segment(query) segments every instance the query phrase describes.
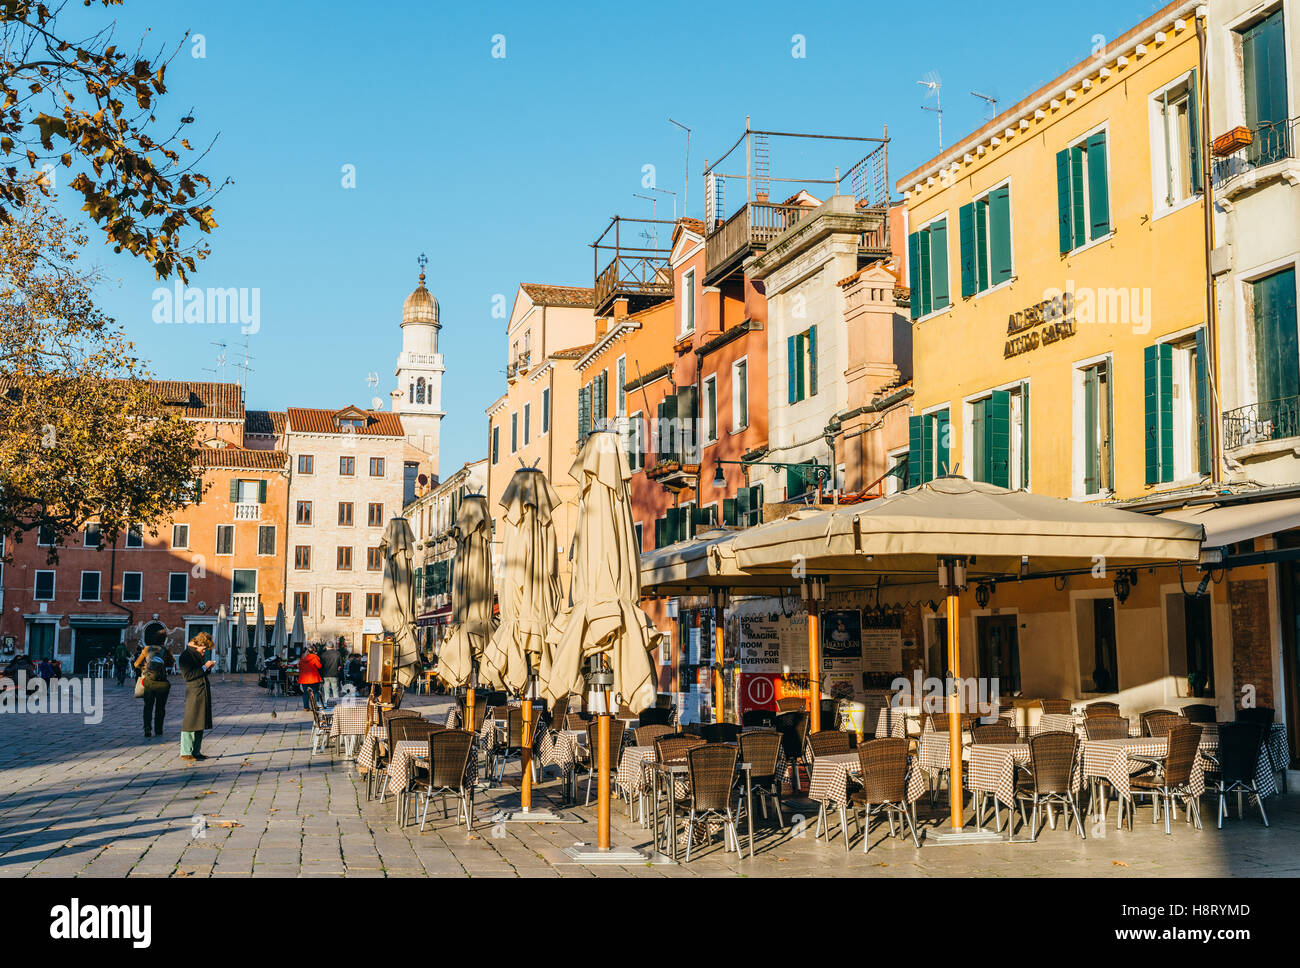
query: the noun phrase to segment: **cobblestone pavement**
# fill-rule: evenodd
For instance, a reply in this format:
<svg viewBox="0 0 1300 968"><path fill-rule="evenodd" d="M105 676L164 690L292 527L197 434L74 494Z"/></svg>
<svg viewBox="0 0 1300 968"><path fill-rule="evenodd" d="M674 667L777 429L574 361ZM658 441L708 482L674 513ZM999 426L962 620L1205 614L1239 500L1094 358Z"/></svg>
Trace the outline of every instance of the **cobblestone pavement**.
<svg viewBox="0 0 1300 968"><path fill-rule="evenodd" d="M872 850L865 856L856 837L848 854L837 830L831 843L814 837L812 816L800 835L758 824L754 860L722 851L720 838L685 864L641 864L625 867L589 867L572 864L562 849L595 837L594 807L572 810L585 824L491 824L492 813L518 803L518 765L508 767L505 785L480 794L475 832L433 814L425 831L396 825L392 800L366 802L365 782L342 755L311 754L310 722L297 697L270 700L250 677L213 678L216 727L204 740L208 761L187 767L178 759L183 683L174 683L165 738L142 739L141 704L126 686L105 685L105 718L94 726L73 715L0 714L0 877L323 876L607 876L674 877L709 875L790 876L1160 876L1300 876L1300 795L1280 796L1265 801L1273 827L1265 830L1255 812L1215 830L1213 803L1203 801L1204 831L1178 823L1168 838L1142 806L1132 832L1115 830L1113 807L1104 836L1089 822L1087 842L1063 829L1046 830L1037 843L949 847L891 839L883 826L872 831ZM613 813L614 846L649 847L649 832L628 818L626 805L616 801ZM427 713L450 702L446 697L410 697L408 704ZM552 778L541 784L538 807L559 798L559 782ZM922 829L930 828L934 815L922 806Z"/></svg>

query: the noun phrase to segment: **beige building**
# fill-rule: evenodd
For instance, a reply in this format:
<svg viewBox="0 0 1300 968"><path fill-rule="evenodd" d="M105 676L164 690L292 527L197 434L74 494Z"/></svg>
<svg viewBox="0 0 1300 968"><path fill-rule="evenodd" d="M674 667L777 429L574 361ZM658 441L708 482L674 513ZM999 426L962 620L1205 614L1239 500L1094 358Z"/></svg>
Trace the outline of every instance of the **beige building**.
<svg viewBox="0 0 1300 968"><path fill-rule="evenodd" d="M466 464L431 487L423 490L415 500L406 506L404 514L411 526L415 542L414 565L417 625L421 631L421 644L427 647L436 644L435 630L447 623L450 617L450 570L455 551L455 540L451 532L460 504L466 496L486 493L488 460L483 458Z"/></svg>
<svg viewBox="0 0 1300 968"><path fill-rule="evenodd" d="M507 390L487 411L489 424L486 493L494 524L493 563L499 574L502 564L502 545L497 523L500 499L515 470L522 466L537 467L552 481L563 504L556 518L557 539L560 547L560 574L566 588L569 574L568 549L576 521L578 487L567 474L577 453L579 375L575 366L597 337L597 321L593 315L594 291L589 288L528 284L520 285L507 328Z"/></svg>
<svg viewBox="0 0 1300 968"><path fill-rule="evenodd" d="M286 424L290 469L288 516L286 603L290 613L301 604L308 641L332 640L342 636L350 649L363 648L371 637L382 634L378 610L383 568L378 545L390 518L401 514L404 488L403 469L409 446L400 416L350 406L337 410L288 408Z"/></svg>

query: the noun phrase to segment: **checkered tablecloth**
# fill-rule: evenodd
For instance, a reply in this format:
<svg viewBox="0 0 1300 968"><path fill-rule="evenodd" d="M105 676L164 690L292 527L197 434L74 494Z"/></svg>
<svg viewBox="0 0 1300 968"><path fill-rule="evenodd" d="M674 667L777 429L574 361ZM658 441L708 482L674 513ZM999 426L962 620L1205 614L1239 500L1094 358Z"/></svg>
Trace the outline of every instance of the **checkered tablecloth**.
<svg viewBox="0 0 1300 968"><path fill-rule="evenodd" d="M808 795L810 799L829 805L846 805L848 801L848 787L850 777L860 777L860 760L857 751L848 753L819 756L813 763ZM927 791L923 772L916 767L915 757L910 757L906 791L906 798L909 803L917 800Z"/></svg>
<svg viewBox="0 0 1300 968"><path fill-rule="evenodd" d="M443 724L448 728L455 728L458 726L460 719L459 709L453 704L448 710Z"/></svg>
<svg viewBox="0 0 1300 968"><path fill-rule="evenodd" d="M406 789L414 776L416 765L427 766L427 756L429 748L429 739L401 741L395 744L391 754L388 769L387 789L390 794L396 795ZM471 755L468 759L465 776L466 787L473 786L477 779L477 759Z"/></svg>
<svg viewBox="0 0 1300 968"><path fill-rule="evenodd" d="M655 758L655 750L653 746L628 746L623 749L616 774L616 784L628 797L635 797L649 788L650 780L648 766Z"/></svg>
<svg viewBox="0 0 1300 968"><path fill-rule="evenodd" d="M949 736L947 732L927 731L922 735L917 758L920 771L933 774L950 768L949 751ZM963 732L963 761L969 757L969 735Z"/></svg>
<svg viewBox="0 0 1300 968"><path fill-rule="evenodd" d="M330 738L336 738L342 736L365 735L367 730L367 705L363 702L346 704L341 703L334 708L333 718L330 730Z"/></svg>
<svg viewBox="0 0 1300 968"><path fill-rule="evenodd" d="M1032 728L1030 732L1031 736L1053 731L1074 732L1078 731L1079 725L1074 716L1070 714L1043 714Z"/></svg>
<svg viewBox="0 0 1300 968"><path fill-rule="evenodd" d="M1161 758L1167 755L1168 741L1165 737L1130 738L1126 739L1100 740L1085 740L1082 744L1082 769L1085 776L1099 777L1110 784L1122 799L1131 796L1130 776L1133 770L1141 768L1143 764L1132 760L1132 756L1140 756ZM1207 761L1199 754L1194 761L1189 784L1193 794L1198 797L1205 791L1205 772ZM1217 748L1217 736L1203 734L1197 751L1212 754Z"/></svg>
<svg viewBox="0 0 1300 968"><path fill-rule="evenodd" d="M1016 772L1019 765L1028 766L1031 761L1030 745L1026 743L1014 744L977 744L970 746L964 780L968 789L978 793L991 793L1004 804L1015 805ZM1078 793L1082 787L1083 773L1077 759L1071 782L1073 792Z"/></svg>
<svg viewBox="0 0 1300 968"><path fill-rule="evenodd" d="M907 738L907 718L905 714L886 705L880 709L878 714L875 731L875 738Z"/></svg>
<svg viewBox="0 0 1300 968"><path fill-rule="evenodd" d="M578 759L579 733L575 731L544 729L538 736L534 746L534 753L539 770L552 766L560 769L562 777L567 780L573 773Z"/></svg>

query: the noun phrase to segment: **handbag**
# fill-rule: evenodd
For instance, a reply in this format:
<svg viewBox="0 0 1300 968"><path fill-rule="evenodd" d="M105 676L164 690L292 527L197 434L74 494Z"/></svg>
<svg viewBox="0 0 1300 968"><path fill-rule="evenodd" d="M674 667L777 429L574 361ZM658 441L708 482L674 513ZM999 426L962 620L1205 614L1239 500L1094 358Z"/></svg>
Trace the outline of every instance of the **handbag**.
<svg viewBox="0 0 1300 968"><path fill-rule="evenodd" d="M145 693L144 682L144 676L140 675L136 681L134 691L134 698L143 698Z"/></svg>

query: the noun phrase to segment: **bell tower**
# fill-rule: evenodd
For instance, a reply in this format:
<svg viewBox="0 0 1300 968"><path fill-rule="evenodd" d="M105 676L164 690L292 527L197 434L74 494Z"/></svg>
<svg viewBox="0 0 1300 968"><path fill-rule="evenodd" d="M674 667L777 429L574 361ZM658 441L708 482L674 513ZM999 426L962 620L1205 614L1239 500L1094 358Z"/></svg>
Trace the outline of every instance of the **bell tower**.
<svg viewBox="0 0 1300 968"><path fill-rule="evenodd" d="M445 414L441 405L441 384L445 367L438 349L438 337L440 329L439 303L425 286L427 258L422 252L417 261L420 269L417 288L405 299L402 312L402 347L395 369L397 387L393 393L393 409L401 418L408 442L417 452L421 471L435 477L438 473L441 421Z"/></svg>

